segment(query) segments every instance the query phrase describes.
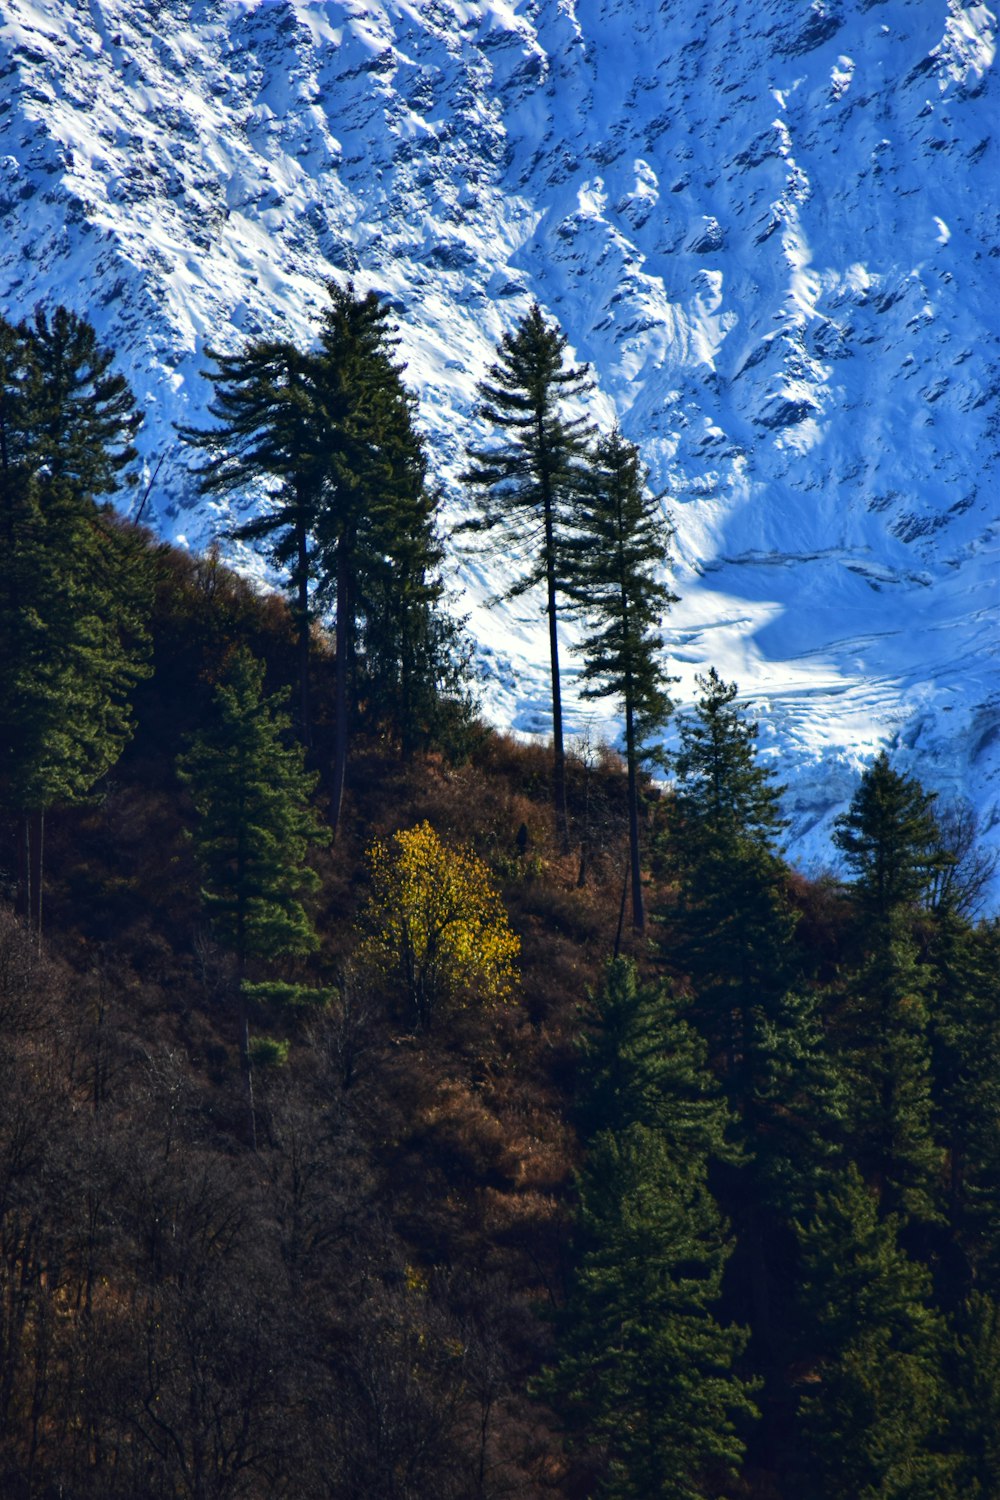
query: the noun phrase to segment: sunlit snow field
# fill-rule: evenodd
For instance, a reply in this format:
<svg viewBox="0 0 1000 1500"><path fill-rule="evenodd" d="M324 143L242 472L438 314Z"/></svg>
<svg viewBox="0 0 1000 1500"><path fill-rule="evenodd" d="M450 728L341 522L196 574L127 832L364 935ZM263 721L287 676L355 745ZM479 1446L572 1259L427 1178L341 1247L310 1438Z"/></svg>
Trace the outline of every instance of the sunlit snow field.
<svg viewBox="0 0 1000 1500"><path fill-rule="evenodd" d="M994 10L958 1L696 0L656 8L644 0L563 0L543 5L355 0L5 0L0 42L0 306L17 315L45 297L85 311L116 350L145 407L147 473L162 459L148 511L165 534L199 547L225 528L233 512L197 499L171 424L205 418L204 350L275 332L309 340L331 276L380 291L398 311L403 356L453 525L469 504L456 481L468 439L485 435L473 413L475 388L498 338L537 298L599 381L593 414L639 442L676 526L667 650L682 706L709 663L737 682L761 725L761 745L787 783L791 857L812 870L830 862L829 824L850 796L860 767L882 746L942 794L972 798L987 830L1000 821L998 398L1000 394L1000 158ZM548 732L547 644L539 601L489 606L511 577L510 559L473 559L454 548L452 566L480 653L486 711L524 734ZM584 705L570 712L575 734L615 734L614 716Z"/></svg>

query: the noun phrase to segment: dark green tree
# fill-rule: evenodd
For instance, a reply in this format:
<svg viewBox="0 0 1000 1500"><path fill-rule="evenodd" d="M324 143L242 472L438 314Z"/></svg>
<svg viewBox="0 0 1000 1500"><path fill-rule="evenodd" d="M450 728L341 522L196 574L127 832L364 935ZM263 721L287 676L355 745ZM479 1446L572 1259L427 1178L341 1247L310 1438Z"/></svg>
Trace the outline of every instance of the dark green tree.
<svg viewBox="0 0 1000 1500"><path fill-rule="evenodd" d="M46 466L54 478L66 483L76 499L114 494L121 488L128 470L138 456L133 443L143 419L124 376L113 371L114 352L100 345L91 323L60 305L51 316L39 307L32 320L19 326L19 335L27 343L34 368L30 429L32 458L37 467Z"/></svg>
<svg viewBox="0 0 1000 1500"><path fill-rule="evenodd" d="M932 1078L935 1134L946 1152L946 1218L963 1266L961 1275L955 1269L953 1294L962 1295L975 1283L995 1298L1000 1297L1000 927L994 922L971 926L952 915L938 916L932 952L934 999L931 1026Z"/></svg>
<svg viewBox="0 0 1000 1500"><path fill-rule="evenodd" d="M205 455L196 475L202 494L239 494L262 482L269 491L261 514L232 528L233 539L267 543L267 558L288 577L298 638L299 658L298 718L301 736L307 744L310 737L309 682L310 638L312 614L310 593L315 571L315 532L322 487L316 460L315 413L309 379L309 358L288 341L262 339L231 355L205 350L215 367L205 373L216 389L208 411L216 425L206 431L184 426L178 428L182 439Z"/></svg>
<svg viewBox="0 0 1000 1500"><path fill-rule="evenodd" d="M263 697L264 667L243 647L234 654L228 677L215 691L217 717L196 738L179 764L179 775L190 791L197 819L194 829L195 854L203 875L202 900L213 926L235 957L239 1047L251 1139L255 1140L248 1001L256 997L294 1004L309 997L305 987L279 982L248 985L251 961L269 962L313 953L320 942L305 900L318 889L319 877L308 862L309 849L326 841L328 834L309 800L318 778L304 768L302 745L287 742L290 723L281 706L288 694Z"/></svg>
<svg viewBox="0 0 1000 1500"><path fill-rule="evenodd" d="M953 1457L949 1457L946 1424L948 1401L941 1368L946 1328L931 1304L931 1284L928 1270L908 1258L898 1243L898 1219L881 1214L878 1202L853 1165L829 1192L819 1195L813 1216L799 1228L803 1269L801 1311L803 1344L812 1363L800 1409L801 1481L816 1500L893 1500L904 1495L915 1500L959 1500Z"/></svg>
<svg viewBox="0 0 1000 1500"><path fill-rule="evenodd" d="M577 1120L585 1141L607 1130L621 1134L635 1123L657 1130L675 1160L732 1159L733 1149L726 1139L730 1119L717 1084L707 1066L704 1041L681 1013L681 1004L665 985L641 982L633 962L622 957L608 962L603 982L583 1013L586 1026L580 1041Z"/></svg>
<svg viewBox="0 0 1000 1500"><path fill-rule="evenodd" d="M751 1307L757 1361L777 1380L782 1364L781 1321L773 1308L787 1299L787 1284L779 1269L788 1259L786 1210L796 1194L814 1189L799 1176L806 1164L823 1161L827 1150L827 1105L833 1101L833 1078L825 1079L817 1096L810 1092L830 1070L814 1010L799 990L794 941L796 918L790 901L788 875L775 845L783 826L779 808L780 789L756 754L757 726L738 705L736 684L725 684L714 670L698 681L703 693L693 714L682 720L675 795L666 809L666 863L677 889L674 905L665 912L664 956L686 976L691 995L689 1014L708 1044L709 1055L738 1123L737 1136L744 1164L728 1181L726 1200L737 1230L738 1249L729 1274ZM800 1028L812 1008L810 1029Z"/></svg>
<svg viewBox="0 0 1000 1500"><path fill-rule="evenodd" d="M716 1495L739 1468L744 1447L738 1431L757 1415L747 1386L731 1369L746 1340L742 1329L721 1326L713 1314L729 1249L715 1203L708 1191L698 1157L677 1163L659 1131L636 1123L620 1133L604 1132L595 1138L580 1178L576 1239L577 1262L566 1307L559 1321L559 1359L539 1380L537 1389L554 1403L575 1446L605 1454L602 1494L609 1500L697 1500Z"/></svg>
<svg viewBox="0 0 1000 1500"><path fill-rule="evenodd" d="M81 800L117 759L132 730L129 691L147 670L146 616L151 589L143 540L98 506L98 496L116 492L135 453L131 443L141 419L123 377L110 373L111 353L99 347L91 325L60 306L50 318L40 310L32 323L0 323L0 637L0 797L20 816L19 863L23 910L40 932L44 822L47 809Z"/></svg>
<svg viewBox="0 0 1000 1500"><path fill-rule="evenodd" d="M583 698L617 697L624 717L633 926L640 933L645 926L641 865L639 805L639 773L642 760L650 753L648 737L664 725L671 711L660 630L663 614L677 598L656 574L667 564L671 528L662 511L662 497L648 493L648 473L635 446L624 439L617 427L597 442L575 505L570 594L591 630L577 649L583 655Z"/></svg>
<svg viewBox="0 0 1000 1500"><path fill-rule="evenodd" d="M957 1456L957 1493L964 1500L1000 1500L1000 1311L994 1298L975 1291L957 1312L944 1367L949 1399L950 1427L949 1449Z"/></svg>
<svg viewBox="0 0 1000 1500"><path fill-rule="evenodd" d="M885 1208L924 1220L936 1218L944 1156L933 1137L929 1008L934 976L920 954L914 918L943 857L932 811L933 796L924 792L919 783L894 771L883 753L864 774L847 813L839 819L833 837L854 876L848 888L854 908L857 967L849 978L838 1033L851 1094L853 1153L867 1180L881 1190Z"/></svg>
<svg viewBox="0 0 1000 1500"><path fill-rule="evenodd" d="M916 779L894 771L884 751L865 772L848 811L837 819L833 839L853 876L851 887L853 900L866 917L874 921L887 920L901 909L912 909L926 895L936 874L953 861L943 849L933 810L934 794L925 792Z"/></svg>
<svg viewBox="0 0 1000 1500"><path fill-rule="evenodd" d="M725 1080L728 1094L741 1116L745 1116L759 1085L754 1073L759 1028L775 1015L792 976L794 917L788 898L786 870L773 845L784 825L778 808L781 789L756 758L757 725L737 706L737 685L724 683L714 669L698 680L703 694L693 714L681 721L676 793L668 812L667 863L678 884L677 907L667 915L670 957L688 974L693 991L692 1013L709 1044L711 1058Z"/></svg>
<svg viewBox="0 0 1000 1500"><path fill-rule="evenodd" d="M512 332L505 333L497 349L497 359L479 385L478 413L494 429L495 441L488 447L471 447L465 480L477 498L479 512L463 529L492 538L494 547L506 556L523 556L523 572L504 597L514 598L537 586L544 588L549 638L553 727L554 793L558 834L565 849L569 842L558 629L560 598L564 597L570 568L566 545L574 530L573 508L585 461L587 430L585 417L567 415L567 404L587 394L593 386L585 367L566 364L567 339L556 322L547 322L536 302Z"/></svg>
<svg viewBox="0 0 1000 1500"><path fill-rule="evenodd" d="M331 304L324 316L316 362L316 399L321 417L319 459L323 479L322 504L317 530L321 597L336 606L336 741L331 814L336 827L342 797L348 737L348 686L352 676L376 712L386 716L407 750L421 709L450 671L453 637L439 616L443 587L438 571L442 553L434 524L440 496L428 483L425 446L416 426L416 401L404 385L394 355L398 342L389 309L372 293L359 298L351 288L331 290Z"/></svg>
<svg viewBox="0 0 1000 1500"><path fill-rule="evenodd" d="M454 638L438 618L443 587L437 570L442 552L434 530L438 496L427 483L425 448L416 427L416 407L393 356L398 343L389 310L374 293L359 296L351 285L331 287L315 350L300 351L287 341L259 341L235 356L214 355L213 429L181 428L182 437L206 455L197 475L204 492L240 492L257 480L271 491L264 513L232 529L234 539L267 542L272 563L287 574L294 594L299 644L299 716L303 738L307 740L310 622L315 609L332 609L335 635L334 744L330 814L334 833L339 825L351 729L351 691L377 712L392 712L396 731L404 740L420 707L449 673Z"/></svg>

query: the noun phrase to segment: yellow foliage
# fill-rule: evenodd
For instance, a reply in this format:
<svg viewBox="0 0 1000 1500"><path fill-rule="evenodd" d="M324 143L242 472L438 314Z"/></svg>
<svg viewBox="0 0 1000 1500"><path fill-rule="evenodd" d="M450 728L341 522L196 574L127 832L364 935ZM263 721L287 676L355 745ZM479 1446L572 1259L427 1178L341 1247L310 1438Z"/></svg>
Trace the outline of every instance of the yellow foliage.
<svg viewBox="0 0 1000 1500"><path fill-rule="evenodd" d="M517 978L516 961L520 946L486 865L467 846L447 847L427 821L412 829L396 833L388 844L378 840L369 851L373 889L365 918L367 933L358 956L387 976L401 981L416 1009L419 1022L425 1026L440 1003L465 1004L473 997L487 1004L509 1001Z"/></svg>

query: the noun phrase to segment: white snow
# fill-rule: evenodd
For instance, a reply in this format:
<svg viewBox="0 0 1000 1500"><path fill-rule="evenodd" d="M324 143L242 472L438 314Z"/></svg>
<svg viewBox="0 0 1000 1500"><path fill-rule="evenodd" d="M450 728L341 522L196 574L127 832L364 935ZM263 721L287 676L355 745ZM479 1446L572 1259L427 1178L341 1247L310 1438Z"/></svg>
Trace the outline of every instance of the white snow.
<svg viewBox="0 0 1000 1500"><path fill-rule="evenodd" d="M789 784L792 856L808 864L829 860L828 830L864 763L882 745L942 793L969 796L1000 838L1000 522L1000 297L1000 157L995 8L953 0L850 0L820 9L789 0L721 7L704 0L655 8L643 0L559 0L557 6L470 0L4 0L0 53L0 306L14 316L55 298L85 309L117 351L149 415L143 439L150 467L167 452L151 501L164 534L198 547L259 500L204 504L193 491L171 424L204 418L204 348L277 333L310 339L330 277L389 295L399 311L401 346L454 521L469 503L458 485L476 390L497 341L536 297L599 378L595 411L638 441L677 524L669 647L683 702L709 662L739 685L762 721L761 742ZM538 600L491 608L511 564L454 558L481 651L489 712L529 734L548 729L547 642ZM615 729L613 715L571 701L572 727Z"/></svg>

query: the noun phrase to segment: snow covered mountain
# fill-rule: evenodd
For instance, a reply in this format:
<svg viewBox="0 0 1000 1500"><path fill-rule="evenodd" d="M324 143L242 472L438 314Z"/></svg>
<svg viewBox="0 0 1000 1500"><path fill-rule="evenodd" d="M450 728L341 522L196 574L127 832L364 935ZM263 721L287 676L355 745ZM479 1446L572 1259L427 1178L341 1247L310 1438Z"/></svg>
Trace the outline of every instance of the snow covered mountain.
<svg viewBox="0 0 1000 1500"><path fill-rule="evenodd" d="M598 375L602 419L616 412L668 494L677 534L670 644L682 702L707 663L739 681L790 784L791 855L806 865L829 858L829 821L851 794L859 765L883 744L931 787L969 797L1000 836L1000 425L1000 112L994 11L962 0L244 0L0 0L0 307L17 316L45 297L85 311L112 345L147 410L146 454L161 465L149 503L164 534L202 545L229 517L194 496L170 424L203 418L203 344L227 348L266 330L309 339L328 279L348 276L392 299L437 470L453 482L469 432L473 390L500 334L537 298ZM495 717L529 732L546 729L545 639L537 600L491 612L483 602L503 578L465 559L459 571L490 675L486 701Z"/></svg>

